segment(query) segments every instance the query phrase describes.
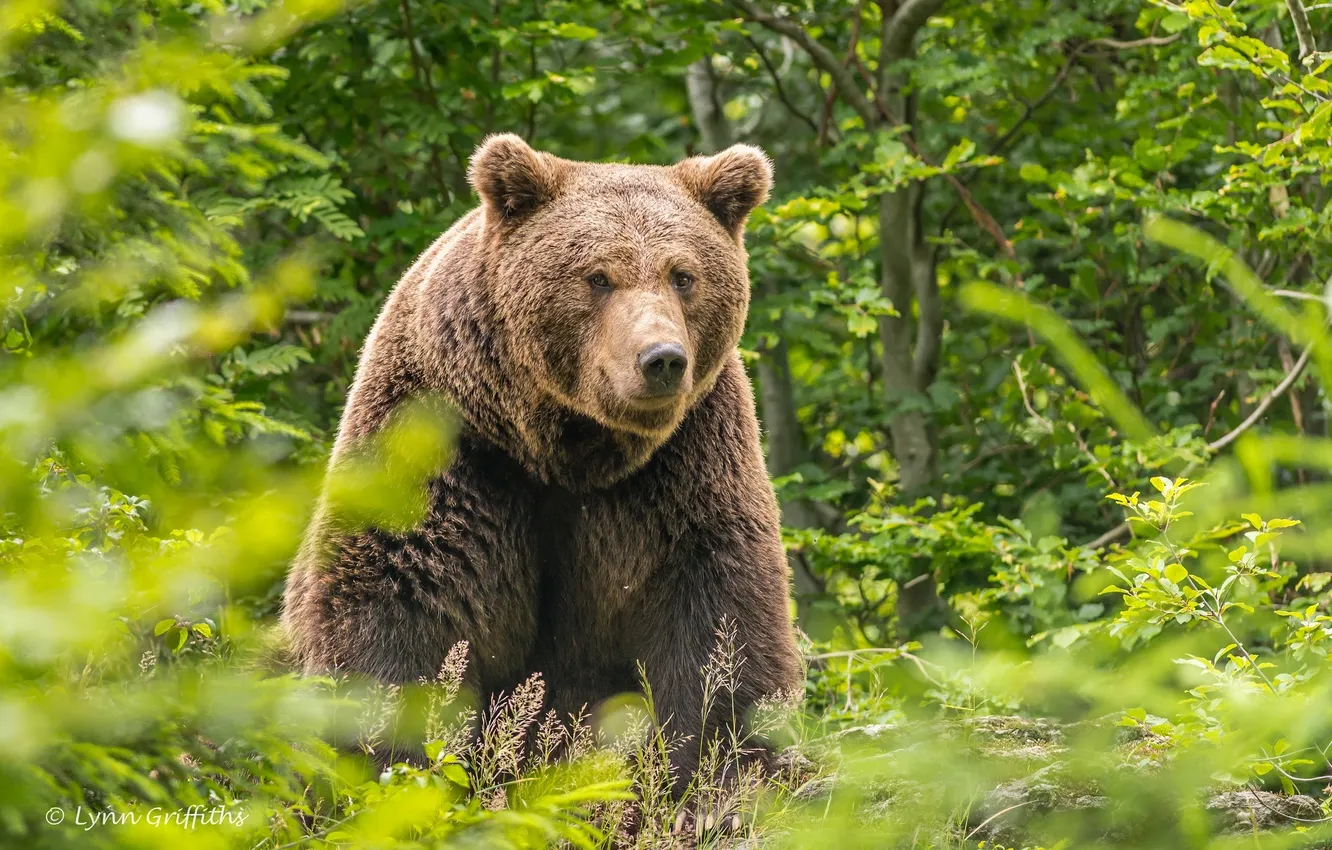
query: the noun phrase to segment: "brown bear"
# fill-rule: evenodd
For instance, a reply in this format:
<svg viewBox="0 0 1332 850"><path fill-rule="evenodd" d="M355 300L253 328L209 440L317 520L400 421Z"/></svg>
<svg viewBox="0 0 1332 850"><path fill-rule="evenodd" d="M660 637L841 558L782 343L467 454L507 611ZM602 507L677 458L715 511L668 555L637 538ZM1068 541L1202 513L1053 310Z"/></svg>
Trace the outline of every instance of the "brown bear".
<svg viewBox="0 0 1332 850"><path fill-rule="evenodd" d="M389 424L406 403L427 393L446 399L457 413L456 445L445 469L427 481L425 517L410 528L351 527L335 520L325 498L289 577L282 618L296 659L308 672L338 669L399 684L433 676L456 641L471 644L470 684L483 695L509 688L532 672L543 673L552 707L568 712L638 686L638 664L645 670L660 722L682 735L711 737L765 696L796 689L802 677L788 609L788 577L775 498L765 472L751 387L737 352L750 296L743 232L748 214L768 196L772 166L762 151L742 145L667 167L573 162L533 150L516 135L496 135L478 147L468 175L483 203L441 236L411 267L391 294L365 344L333 453L332 467ZM702 672L723 617L733 622L743 658L734 705L704 721ZM688 779L697 768L698 746L682 746L673 757L678 778Z"/></svg>

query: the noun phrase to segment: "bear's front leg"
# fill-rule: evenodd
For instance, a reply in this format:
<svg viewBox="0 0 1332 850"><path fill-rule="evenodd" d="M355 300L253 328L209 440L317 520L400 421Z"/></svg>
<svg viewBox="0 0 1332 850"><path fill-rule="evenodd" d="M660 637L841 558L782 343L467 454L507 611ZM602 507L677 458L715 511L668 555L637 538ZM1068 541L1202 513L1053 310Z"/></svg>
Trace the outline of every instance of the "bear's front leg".
<svg viewBox="0 0 1332 850"><path fill-rule="evenodd" d="M307 673L337 670L395 684L434 679L449 649L463 639L471 645L467 680L484 698L490 690L519 682L535 641L537 581L530 517L530 498L518 478L503 474L505 462L462 445L450 468L428 483L427 512L413 529L399 532L375 528L345 529L327 515L316 519L287 584L282 620L295 655Z"/></svg>
<svg viewBox="0 0 1332 850"><path fill-rule="evenodd" d="M702 778L722 781L738 767L768 756L765 742L751 737L750 722L760 700L790 694L800 687L801 673L787 602L787 568L777 536L776 519L732 517L732 522L694 530L682 543L675 556L648 584L635 642L653 697L656 716L669 738L687 738L671 752L675 792L682 795L701 766L721 775Z"/></svg>

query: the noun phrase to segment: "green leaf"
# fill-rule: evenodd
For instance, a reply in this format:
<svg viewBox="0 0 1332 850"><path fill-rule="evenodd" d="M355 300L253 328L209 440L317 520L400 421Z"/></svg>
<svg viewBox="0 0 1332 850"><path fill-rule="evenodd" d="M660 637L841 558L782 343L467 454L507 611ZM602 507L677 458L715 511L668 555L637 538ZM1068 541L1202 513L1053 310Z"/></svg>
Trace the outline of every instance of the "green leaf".
<svg viewBox="0 0 1332 850"><path fill-rule="evenodd" d="M598 34L597 30L588 26L572 23L562 23L554 28L553 33L560 38L586 41L595 38Z"/></svg>
<svg viewBox="0 0 1332 850"><path fill-rule="evenodd" d="M1044 182L1048 179L1049 173L1043 166L1035 163L1024 163L1019 170L1019 175L1024 181L1031 182Z"/></svg>
<svg viewBox="0 0 1332 850"><path fill-rule="evenodd" d="M849 314L847 320L848 330L854 335L859 338L864 338L875 332L878 326L877 318L858 311Z"/></svg>
<svg viewBox="0 0 1332 850"><path fill-rule="evenodd" d="M951 148L946 157L942 165L943 169L948 170L970 158L976 149L976 145L969 139L964 139Z"/></svg>
<svg viewBox="0 0 1332 850"><path fill-rule="evenodd" d="M442 773L446 779L462 788L470 788L471 784L470 779L465 769L459 764L455 762L449 762L442 764L441 769Z"/></svg>
<svg viewBox="0 0 1332 850"><path fill-rule="evenodd" d="M1164 574L1166 579L1175 584L1179 584L1183 582L1187 579L1189 574L1187 569L1179 563L1172 563L1166 567Z"/></svg>
<svg viewBox="0 0 1332 850"><path fill-rule="evenodd" d="M159 621L155 624L154 631L154 635L159 636L164 634L176 624L174 618L167 618Z"/></svg>

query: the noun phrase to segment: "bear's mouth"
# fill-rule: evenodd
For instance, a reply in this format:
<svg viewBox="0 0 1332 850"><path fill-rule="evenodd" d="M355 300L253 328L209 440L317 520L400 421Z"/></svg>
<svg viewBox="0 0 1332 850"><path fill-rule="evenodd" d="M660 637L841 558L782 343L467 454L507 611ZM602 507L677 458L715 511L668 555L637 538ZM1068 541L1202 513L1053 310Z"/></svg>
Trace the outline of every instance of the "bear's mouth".
<svg viewBox="0 0 1332 850"><path fill-rule="evenodd" d="M654 412L675 408L682 398L683 394L674 393L662 395L644 395L632 398L627 401L626 405L631 411Z"/></svg>
<svg viewBox="0 0 1332 850"><path fill-rule="evenodd" d="M676 394L667 396L636 396L618 399L606 409L608 425L647 437L657 437L672 430L677 425L685 399L683 395Z"/></svg>

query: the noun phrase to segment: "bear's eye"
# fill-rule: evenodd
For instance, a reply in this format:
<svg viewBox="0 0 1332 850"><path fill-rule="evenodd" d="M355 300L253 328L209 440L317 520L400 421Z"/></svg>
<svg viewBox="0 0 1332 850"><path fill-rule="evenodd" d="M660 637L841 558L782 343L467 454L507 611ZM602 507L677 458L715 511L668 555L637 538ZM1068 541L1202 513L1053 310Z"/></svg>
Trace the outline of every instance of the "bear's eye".
<svg viewBox="0 0 1332 850"><path fill-rule="evenodd" d="M672 274L672 286L678 292L683 294L689 291L692 287L695 281L693 276L686 272L681 271L677 271Z"/></svg>
<svg viewBox="0 0 1332 850"><path fill-rule="evenodd" d="M595 273L587 276L586 281L592 287L597 290L611 290L611 285L609 279L604 273Z"/></svg>

